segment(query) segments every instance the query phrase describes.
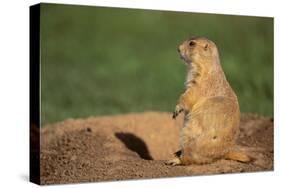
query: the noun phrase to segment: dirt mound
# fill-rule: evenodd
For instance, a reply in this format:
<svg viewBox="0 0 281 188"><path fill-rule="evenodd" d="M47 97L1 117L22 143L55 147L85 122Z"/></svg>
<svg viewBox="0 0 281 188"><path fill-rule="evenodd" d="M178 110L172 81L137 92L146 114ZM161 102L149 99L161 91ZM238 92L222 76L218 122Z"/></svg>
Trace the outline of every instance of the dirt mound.
<svg viewBox="0 0 281 188"><path fill-rule="evenodd" d="M215 174L260 171L273 170L273 119L252 115L242 115L240 129L241 131L238 143L248 149L250 155L255 158L252 162L247 164L234 161L224 160L219 160L211 164L205 165L175 166L168 166L164 164L164 161L172 157L172 153L179 149L179 132L181 127L182 116L175 121L171 117L170 113L145 112L145 113L99 117L92 117L85 119L71 119L44 127L41 133L41 153L40 157L41 175L41 184L73 183L95 181L117 180L145 178L169 177L208 174Z"/></svg>

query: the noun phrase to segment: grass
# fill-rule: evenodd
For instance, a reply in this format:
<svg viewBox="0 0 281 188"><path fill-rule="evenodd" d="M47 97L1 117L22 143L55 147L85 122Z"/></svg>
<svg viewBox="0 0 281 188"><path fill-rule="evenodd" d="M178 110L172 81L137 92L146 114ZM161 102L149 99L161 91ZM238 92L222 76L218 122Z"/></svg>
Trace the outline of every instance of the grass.
<svg viewBox="0 0 281 188"><path fill-rule="evenodd" d="M176 102L180 94L184 90L185 66L178 56L176 48L183 40L191 36L204 36L216 42L219 48L223 68L230 83L238 96L242 112L252 112L273 117L273 18L250 17L156 11L79 6L43 4L41 8L41 60L42 90L41 97L42 103L41 116L43 125L68 118L72 118L144 111L173 111Z"/></svg>

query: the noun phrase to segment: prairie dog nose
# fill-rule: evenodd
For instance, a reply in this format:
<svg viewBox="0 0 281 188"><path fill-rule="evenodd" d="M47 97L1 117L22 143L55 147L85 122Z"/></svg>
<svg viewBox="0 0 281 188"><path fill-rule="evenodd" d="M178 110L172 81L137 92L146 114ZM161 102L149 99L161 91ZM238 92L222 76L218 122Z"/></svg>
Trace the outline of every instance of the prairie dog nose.
<svg viewBox="0 0 281 188"><path fill-rule="evenodd" d="M181 44L180 46L179 44L178 51L179 52L181 52L183 50L184 46Z"/></svg>

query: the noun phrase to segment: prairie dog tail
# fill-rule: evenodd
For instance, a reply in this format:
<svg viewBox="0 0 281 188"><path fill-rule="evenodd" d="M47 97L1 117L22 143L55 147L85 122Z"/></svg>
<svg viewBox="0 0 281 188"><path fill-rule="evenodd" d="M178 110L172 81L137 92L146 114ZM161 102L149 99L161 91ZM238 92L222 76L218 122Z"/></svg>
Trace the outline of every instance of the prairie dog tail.
<svg viewBox="0 0 281 188"><path fill-rule="evenodd" d="M227 153L226 153L224 157L226 159L233 160L246 163L251 161L251 159L248 155L241 151L231 151Z"/></svg>
<svg viewBox="0 0 281 188"><path fill-rule="evenodd" d="M224 158L229 160L233 160L247 163L248 162L255 161L256 159L255 153L262 153L267 151L267 149L259 147L253 147L237 145L236 146L232 148L229 152L224 155Z"/></svg>

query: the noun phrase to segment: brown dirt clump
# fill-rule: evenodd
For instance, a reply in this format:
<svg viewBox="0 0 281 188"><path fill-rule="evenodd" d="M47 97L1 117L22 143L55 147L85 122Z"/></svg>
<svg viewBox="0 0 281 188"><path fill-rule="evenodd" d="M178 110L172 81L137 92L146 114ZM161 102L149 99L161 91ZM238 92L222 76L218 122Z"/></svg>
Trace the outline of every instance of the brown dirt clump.
<svg viewBox="0 0 281 188"><path fill-rule="evenodd" d="M165 165L164 161L172 157L172 154L179 149L179 133L181 126L182 116L176 120L172 120L170 113L147 112L145 113L98 117L92 117L85 119L71 119L44 127L41 131L41 142L40 165L41 184L49 184L72 183L95 181L122 180L127 179L150 178L168 177L213 174L261 171L273 170L273 119L258 116L249 114L241 116L240 133L238 142L248 153L254 160L247 164L234 161L224 160L219 160L213 163L204 165L170 166Z"/></svg>

